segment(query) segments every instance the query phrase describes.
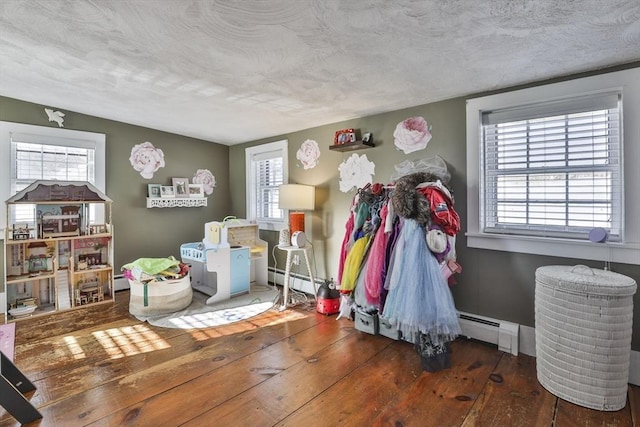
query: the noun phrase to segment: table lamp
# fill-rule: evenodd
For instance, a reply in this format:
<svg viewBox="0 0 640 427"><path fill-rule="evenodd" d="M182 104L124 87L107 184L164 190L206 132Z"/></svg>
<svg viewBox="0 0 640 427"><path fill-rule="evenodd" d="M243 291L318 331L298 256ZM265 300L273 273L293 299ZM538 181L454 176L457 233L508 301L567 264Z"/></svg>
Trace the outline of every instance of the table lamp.
<svg viewBox="0 0 640 427"><path fill-rule="evenodd" d="M306 185L294 184L284 184L279 186L279 208L289 210L289 228L291 237L295 231L305 231L305 215L303 211L310 211L314 210L315 204L315 187Z"/></svg>

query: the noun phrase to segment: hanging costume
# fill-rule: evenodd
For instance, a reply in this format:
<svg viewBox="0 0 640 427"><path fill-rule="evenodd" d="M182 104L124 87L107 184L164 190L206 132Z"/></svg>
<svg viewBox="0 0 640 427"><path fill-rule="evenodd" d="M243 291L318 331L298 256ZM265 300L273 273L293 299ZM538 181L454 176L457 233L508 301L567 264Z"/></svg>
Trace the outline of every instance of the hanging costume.
<svg viewBox="0 0 640 427"><path fill-rule="evenodd" d="M441 273L440 268L435 258L427 247L423 229L415 220L406 220L399 237L393 262L393 271L389 285L389 291L383 312L383 316L392 322L407 336L412 336L420 332L428 335L432 342L443 344L448 341L452 341L460 332L457 314L449 288Z"/></svg>
<svg viewBox="0 0 640 427"><path fill-rule="evenodd" d="M460 231L460 219L453 207L453 197L441 178L448 182L449 174L438 165L439 174L431 173L428 169L400 176L390 191L378 183L359 190L352 203L341 250L339 281L343 297L350 296L341 307L341 317L348 308L365 313L378 313L400 331L406 340L412 341L421 358L423 369L433 371L449 367L450 343L460 332L457 314L447 280L455 272L446 266L460 266L455 263L455 235Z"/></svg>

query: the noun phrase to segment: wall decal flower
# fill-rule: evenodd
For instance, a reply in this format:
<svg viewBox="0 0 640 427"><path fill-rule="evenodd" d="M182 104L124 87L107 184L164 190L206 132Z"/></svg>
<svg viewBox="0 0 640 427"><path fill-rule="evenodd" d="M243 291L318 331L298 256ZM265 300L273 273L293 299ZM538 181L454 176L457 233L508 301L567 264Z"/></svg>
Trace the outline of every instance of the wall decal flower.
<svg viewBox="0 0 640 427"><path fill-rule="evenodd" d="M129 159L132 166L144 179L151 179L156 171L160 168L165 166L164 155L162 150L154 147L152 143L147 141L141 144L137 144L132 148L130 157Z"/></svg>
<svg viewBox="0 0 640 427"><path fill-rule="evenodd" d="M361 188L373 182L373 176L375 172L375 164L367 159L366 154L361 156L357 154L353 154L340 164L338 168L340 175L340 190L343 192L347 192L354 188Z"/></svg>
<svg viewBox="0 0 640 427"><path fill-rule="evenodd" d="M302 163L304 169L310 169L314 168L317 164L320 156L320 151L318 143L314 140L307 139L303 142L301 146L298 150L296 154L296 158Z"/></svg>
<svg viewBox="0 0 640 427"><path fill-rule="evenodd" d="M216 185L216 180L214 176L210 170L206 169L198 169L194 175L192 182L196 184L203 184L205 194L208 195L212 194L213 190Z"/></svg>
<svg viewBox="0 0 640 427"><path fill-rule="evenodd" d="M426 148L428 143L432 137L429 126L423 117L410 117L397 124L396 128L393 134L395 146L406 154Z"/></svg>

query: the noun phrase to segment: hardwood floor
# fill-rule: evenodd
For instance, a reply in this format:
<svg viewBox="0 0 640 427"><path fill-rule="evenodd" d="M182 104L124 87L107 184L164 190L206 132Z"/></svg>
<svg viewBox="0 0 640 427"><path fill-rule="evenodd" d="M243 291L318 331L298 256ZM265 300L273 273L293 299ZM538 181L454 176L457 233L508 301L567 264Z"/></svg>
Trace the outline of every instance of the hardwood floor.
<svg viewBox="0 0 640 427"><path fill-rule="evenodd" d="M128 311L129 291L120 291L113 307L94 307L16 322L15 363L38 389L30 398L45 418L29 425L56 426L365 426L379 425L408 426L630 426L640 422L640 390L634 386L629 387L629 403L618 412L600 412L570 404L548 393L536 380L535 359L524 355L516 357L500 352L493 346L466 340L453 342L452 368L434 373L425 373L411 344L356 331L351 321L317 314L312 307L268 312L245 321L223 327L188 331L153 327L134 318ZM13 418L0 408L0 426L18 425Z"/></svg>

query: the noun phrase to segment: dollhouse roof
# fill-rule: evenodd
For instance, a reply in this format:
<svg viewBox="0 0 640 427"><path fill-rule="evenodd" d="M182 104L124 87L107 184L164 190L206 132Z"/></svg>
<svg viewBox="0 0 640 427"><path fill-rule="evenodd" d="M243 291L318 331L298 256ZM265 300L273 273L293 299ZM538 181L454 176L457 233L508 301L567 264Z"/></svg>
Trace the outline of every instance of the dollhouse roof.
<svg viewBox="0 0 640 427"><path fill-rule="evenodd" d="M68 202L112 202L112 200L92 184L88 182L76 182L38 180L33 183L7 200L7 202L23 202L28 203L53 201Z"/></svg>

